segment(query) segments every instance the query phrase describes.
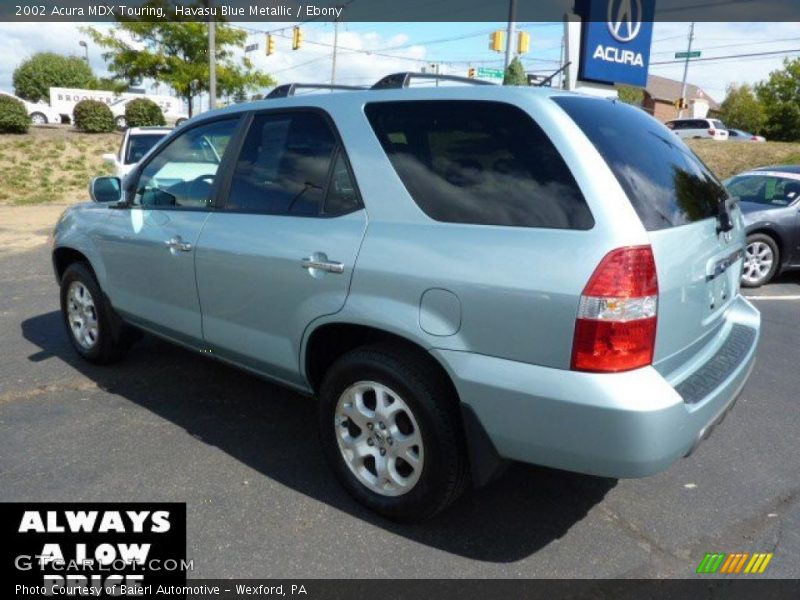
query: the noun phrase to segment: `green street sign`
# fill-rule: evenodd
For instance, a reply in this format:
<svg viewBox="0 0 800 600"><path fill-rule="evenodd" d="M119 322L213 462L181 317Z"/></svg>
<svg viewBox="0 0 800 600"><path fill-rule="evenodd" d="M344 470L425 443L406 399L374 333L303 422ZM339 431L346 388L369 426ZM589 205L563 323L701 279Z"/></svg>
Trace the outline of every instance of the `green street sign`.
<svg viewBox="0 0 800 600"><path fill-rule="evenodd" d="M676 59L685 58L699 58L701 55L701 51L693 51L691 52L679 52L675 53L675 57Z"/></svg>
<svg viewBox="0 0 800 600"><path fill-rule="evenodd" d="M500 69L496 69L479 67L477 70L477 76L479 77L504 78L504 72Z"/></svg>

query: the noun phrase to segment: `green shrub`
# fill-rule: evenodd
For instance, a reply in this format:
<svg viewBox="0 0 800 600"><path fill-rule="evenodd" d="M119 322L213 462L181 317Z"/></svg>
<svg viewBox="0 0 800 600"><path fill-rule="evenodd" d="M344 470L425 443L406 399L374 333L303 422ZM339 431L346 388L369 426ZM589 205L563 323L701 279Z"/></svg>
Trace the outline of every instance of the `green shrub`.
<svg viewBox="0 0 800 600"><path fill-rule="evenodd" d="M0 95L0 133L26 133L30 125L30 118L24 104L15 98L8 96Z"/></svg>
<svg viewBox="0 0 800 600"><path fill-rule="evenodd" d="M125 110L125 116L128 127L165 126L166 122L162 111L156 103L147 98L136 98L127 104Z"/></svg>
<svg viewBox="0 0 800 600"><path fill-rule="evenodd" d="M104 102L87 99L77 103L73 112L73 121L77 129L89 133L98 133L113 132L115 129L115 120L110 108Z"/></svg>

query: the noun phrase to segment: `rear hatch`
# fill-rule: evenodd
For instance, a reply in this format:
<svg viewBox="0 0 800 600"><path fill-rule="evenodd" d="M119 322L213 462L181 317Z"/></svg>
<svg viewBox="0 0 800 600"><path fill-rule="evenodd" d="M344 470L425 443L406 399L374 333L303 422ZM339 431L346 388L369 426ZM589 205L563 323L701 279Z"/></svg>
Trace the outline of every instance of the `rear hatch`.
<svg viewBox="0 0 800 600"><path fill-rule="evenodd" d="M640 109L618 101L578 96L558 96L553 99L576 123L597 149L615 175L648 232L656 264L659 292L658 321L653 365L665 374L675 371L714 339L725 323L726 310L738 293L744 242L744 227L739 210L727 196L724 188L703 162L671 131Z"/></svg>

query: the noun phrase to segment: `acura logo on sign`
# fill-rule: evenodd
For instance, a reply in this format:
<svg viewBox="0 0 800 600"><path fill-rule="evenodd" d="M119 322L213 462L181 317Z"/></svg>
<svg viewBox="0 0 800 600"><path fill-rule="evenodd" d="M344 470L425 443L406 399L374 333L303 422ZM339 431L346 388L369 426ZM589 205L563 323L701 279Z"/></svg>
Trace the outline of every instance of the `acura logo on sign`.
<svg viewBox="0 0 800 600"><path fill-rule="evenodd" d="M607 22L609 31L616 40L623 43L629 42L635 39L638 35L640 31L642 22L642 7L641 0L608 0L608 13Z"/></svg>

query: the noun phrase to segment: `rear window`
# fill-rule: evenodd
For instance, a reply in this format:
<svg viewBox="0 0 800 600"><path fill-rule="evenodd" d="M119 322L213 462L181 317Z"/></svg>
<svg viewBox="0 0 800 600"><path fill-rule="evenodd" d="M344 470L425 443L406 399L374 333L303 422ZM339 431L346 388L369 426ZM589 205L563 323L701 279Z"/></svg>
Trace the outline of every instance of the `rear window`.
<svg viewBox="0 0 800 600"><path fill-rule="evenodd" d="M713 119L710 121L715 129L726 129L726 127L724 123L719 120Z"/></svg>
<svg viewBox="0 0 800 600"><path fill-rule="evenodd" d="M594 224L591 214L571 173L558 152L538 125L522 110L505 103L473 101L409 101L367 104L365 112L384 150L409 193L417 204L428 216L439 221L475 224L589 230Z"/></svg>
<svg viewBox="0 0 800 600"><path fill-rule="evenodd" d="M141 160L148 151L159 141L166 136L166 133L160 133L156 134L133 134L129 136L127 154L125 158L125 163L128 164L136 163Z"/></svg>
<svg viewBox="0 0 800 600"><path fill-rule="evenodd" d="M555 97L554 101L572 118L597 149L609 166L627 195L646 229L650 231L670 228L717 216L719 202L728 196L725 189L700 159L676 136L665 127L641 110L621 102L593 98L571 97Z"/></svg>

